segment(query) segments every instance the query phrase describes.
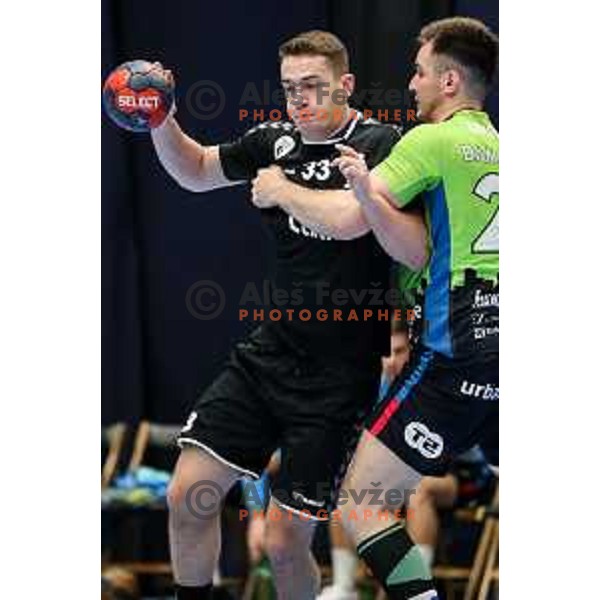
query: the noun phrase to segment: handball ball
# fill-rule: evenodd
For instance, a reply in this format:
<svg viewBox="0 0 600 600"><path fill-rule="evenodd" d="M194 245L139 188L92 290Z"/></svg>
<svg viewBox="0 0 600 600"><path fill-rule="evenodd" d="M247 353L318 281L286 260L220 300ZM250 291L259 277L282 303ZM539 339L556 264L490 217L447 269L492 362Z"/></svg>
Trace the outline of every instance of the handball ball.
<svg viewBox="0 0 600 600"><path fill-rule="evenodd" d="M114 70L105 81L103 92L103 101L105 110L111 119L119 126L129 131L146 132L162 124L168 115L173 103L174 93L174 84L159 64L140 60L134 60L121 65Z"/></svg>

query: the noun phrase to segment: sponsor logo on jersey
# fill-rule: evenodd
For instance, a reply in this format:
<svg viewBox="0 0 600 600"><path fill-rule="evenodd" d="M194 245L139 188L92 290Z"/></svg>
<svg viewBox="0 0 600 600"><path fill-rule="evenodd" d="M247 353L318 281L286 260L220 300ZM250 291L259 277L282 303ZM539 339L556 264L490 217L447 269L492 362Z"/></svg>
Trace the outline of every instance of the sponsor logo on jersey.
<svg viewBox="0 0 600 600"><path fill-rule="evenodd" d="M499 307L499 292L491 293L485 293L478 289L475 292L474 299L472 307L476 308Z"/></svg>
<svg viewBox="0 0 600 600"><path fill-rule="evenodd" d="M475 327L473 331L473 336L475 340L481 340L490 337L499 337L499 329L498 325L493 327Z"/></svg>
<svg viewBox="0 0 600 600"><path fill-rule="evenodd" d="M432 432L422 423L413 421L404 429L404 437L407 444L411 447L419 451L425 458L432 459L438 458L442 453L444 446L443 438L439 434Z"/></svg>
<svg viewBox="0 0 600 600"><path fill-rule="evenodd" d="M475 398L490 401L495 401L499 400L499 386L495 386L490 384L478 384L463 380L460 390L461 394Z"/></svg>
<svg viewBox="0 0 600 600"><path fill-rule="evenodd" d="M288 215L288 225L291 231L297 234L305 236L305 237L319 239L323 241L329 241L333 240L333 237L320 234L301 224L296 221L292 215Z"/></svg>
<svg viewBox="0 0 600 600"><path fill-rule="evenodd" d="M499 157L498 152L490 148L476 145L466 144L460 144L458 147L464 161L467 162L482 162L490 164L497 164L499 161Z"/></svg>
<svg viewBox="0 0 600 600"><path fill-rule="evenodd" d="M274 146L274 156L275 160L278 160L290 153L294 148L296 144L295 140L291 136L285 135L277 139Z"/></svg>

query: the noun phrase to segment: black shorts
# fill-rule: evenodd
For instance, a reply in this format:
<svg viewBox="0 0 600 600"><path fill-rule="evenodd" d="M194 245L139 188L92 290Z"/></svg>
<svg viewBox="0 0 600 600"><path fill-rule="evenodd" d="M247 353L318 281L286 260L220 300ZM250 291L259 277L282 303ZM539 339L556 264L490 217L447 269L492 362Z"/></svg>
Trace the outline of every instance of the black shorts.
<svg viewBox="0 0 600 600"><path fill-rule="evenodd" d="M377 393L380 371L380 360L372 360L370 365L350 364L333 360L325 362L296 354L260 326L247 338L235 346L223 371L199 398L179 438L179 446L196 445L242 474L258 478L275 450L281 447L281 469L272 482L272 494L277 504L293 511L308 511L317 518L325 519L332 506L338 487L358 440L360 429Z"/></svg>
<svg viewBox="0 0 600 600"><path fill-rule="evenodd" d="M498 419L499 401L498 356L493 355L470 361L449 358L421 345L417 345L411 355L410 362L390 387L385 397L369 421L367 429L405 462L423 475L441 476L447 472L451 460L478 443L490 464L498 466Z"/></svg>

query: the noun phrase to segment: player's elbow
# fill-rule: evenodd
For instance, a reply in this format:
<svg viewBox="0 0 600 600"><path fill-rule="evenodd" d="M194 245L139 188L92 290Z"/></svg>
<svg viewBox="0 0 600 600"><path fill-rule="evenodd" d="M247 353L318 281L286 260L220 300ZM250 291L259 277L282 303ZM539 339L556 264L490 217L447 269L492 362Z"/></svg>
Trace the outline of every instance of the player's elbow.
<svg viewBox="0 0 600 600"><path fill-rule="evenodd" d="M406 265L414 271L420 271L425 268L428 262L429 258L429 253L426 248L425 250L419 250L411 254L407 259Z"/></svg>
<svg viewBox="0 0 600 600"><path fill-rule="evenodd" d="M196 192L197 190L193 183L187 179L182 177L176 177L174 176L173 178L179 187L186 191L192 192Z"/></svg>
<svg viewBox="0 0 600 600"><path fill-rule="evenodd" d="M421 260L417 258L410 257L410 258L404 260L405 265L413 271L420 271L426 266L427 262L426 260Z"/></svg>
<svg viewBox="0 0 600 600"><path fill-rule="evenodd" d="M429 249L426 242L420 243L420 241L413 240L412 243L407 243L396 236L392 239L385 237L378 236L379 241L391 258L414 271L420 271L425 268L429 260Z"/></svg>
<svg viewBox="0 0 600 600"><path fill-rule="evenodd" d="M211 188L204 183L205 182L200 181L198 177L191 177L187 175L172 173L172 177L177 184L183 189L190 192L197 193L209 191Z"/></svg>
<svg viewBox="0 0 600 600"><path fill-rule="evenodd" d="M429 259L429 251L426 245L417 245L409 248L403 247L392 257L397 261L402 263L414 271L421 271L427 266Z"/></svg>

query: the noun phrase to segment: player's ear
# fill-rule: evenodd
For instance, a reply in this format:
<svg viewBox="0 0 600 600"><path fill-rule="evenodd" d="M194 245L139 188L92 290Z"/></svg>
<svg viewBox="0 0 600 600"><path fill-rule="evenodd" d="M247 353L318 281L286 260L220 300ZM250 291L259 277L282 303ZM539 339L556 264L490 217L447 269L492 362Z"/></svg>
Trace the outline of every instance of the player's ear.
<svg viewBox="0 0 600 600"><path fill-rule="evenodd" d="M341 81L342 87L349 97L354 92L356 81L355 75L350 73L346 73L341 76Z"/></svg>
<svg viewBox="0 0 600 600"><path fill-rule="evenodd" d="M441 82L442 88L443 93L449 96L454 96L458 91L461 79L461 75L457 70L453 69L449 69L442 74L442 78Z"/></svg>

